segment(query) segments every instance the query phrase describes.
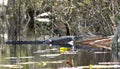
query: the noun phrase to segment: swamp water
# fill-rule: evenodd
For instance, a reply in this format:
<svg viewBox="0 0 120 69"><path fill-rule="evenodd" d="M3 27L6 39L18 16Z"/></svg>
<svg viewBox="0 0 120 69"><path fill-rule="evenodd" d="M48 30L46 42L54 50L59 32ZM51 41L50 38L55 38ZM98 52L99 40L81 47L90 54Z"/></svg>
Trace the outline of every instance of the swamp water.
<svg viewBox="0 0 120 69"><path fill-rule="evenodd" d="M58 49L55 48L54 51L51 47L43 45L17 45L13 47L12 45L1 45L0 54L0 69L56 69L60 67L69 67L73 66L78 67L76 66L81 66L93 64L98 64L100 62L105 62L110 61L111 56L109 52L107 53L91 52L80 50L78 51L74 54L63 54L63 53L61 54ZM15 66L11 66L11 64L13 65ZM51 54L53 55L50 55Z"/></svg>

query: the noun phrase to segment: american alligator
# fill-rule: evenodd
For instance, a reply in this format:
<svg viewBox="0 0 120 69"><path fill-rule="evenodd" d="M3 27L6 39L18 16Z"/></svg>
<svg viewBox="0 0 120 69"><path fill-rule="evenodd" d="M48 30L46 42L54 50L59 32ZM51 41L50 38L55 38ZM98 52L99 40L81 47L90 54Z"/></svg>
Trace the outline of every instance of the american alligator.
<svg viewBox="0 0 120 69"><path fill-rule="evenodd" d="M37 44L50 45L58 47L68 47L76 49L81 49L90 51L91 50L96 49L94 50L98 49L97 50L101 48L98 48L86 45L81 43L81 42L89 39L96 38L95 36L91 36L91 34L87 33L83 34L82 34L78 36L64 36L56 38L52 38L47 40L43 40L39 41L41 40L31 41L7 41L6 44L14 44L12 45L21 44Z"/></svg>
<svg viewBox="0 0 120 69"><path fill-rule="evenodd" d="M81 34L80 34L76 36L64 36L56 38L46 39L48 40L43 40L39 41L41 40L31 41L7 41L6 44L50 44L55 45L68 44L73 45L75 41L79 41L77 40L82 41L89 39L91 39L91 38L96 36L94 35L90 32L86 32Z"/></svg>
<svg viewBox="0 0 120 69"><path fill-rule="evenodd" d="M6 44L46 44L51 45L49 44L54 45L71 45L69 46L74 45L74 41L78 40L79 39L81 38L78 36L61 36L63 37L56 38L52 38L47 40L43 40L39 41L40 40L30 41L7 41Z"/></svg>

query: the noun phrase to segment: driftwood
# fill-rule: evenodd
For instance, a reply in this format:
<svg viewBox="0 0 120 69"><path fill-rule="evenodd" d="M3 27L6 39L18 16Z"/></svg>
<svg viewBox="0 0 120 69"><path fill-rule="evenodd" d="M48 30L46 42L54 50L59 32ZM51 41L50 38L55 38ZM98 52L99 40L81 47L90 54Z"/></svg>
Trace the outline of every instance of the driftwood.
<svg viewBox="0 0 120 69"><path fill-rule="evenodd" d="M76 41L75 43L85 45L92 47L103 48L110 50L111 50L110 45L110 44L112 40L109 38L105 38L99 37L101 38L94 38L83 41L79 42L80 41Z"/></svg>

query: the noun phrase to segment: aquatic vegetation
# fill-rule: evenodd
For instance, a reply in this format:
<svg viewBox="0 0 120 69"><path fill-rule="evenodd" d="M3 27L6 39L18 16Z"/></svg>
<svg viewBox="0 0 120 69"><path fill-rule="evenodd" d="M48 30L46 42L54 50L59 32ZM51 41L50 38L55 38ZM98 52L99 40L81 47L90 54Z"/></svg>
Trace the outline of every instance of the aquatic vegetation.
<svg viewBox="0 0 120 69"><path fill-rule="evenodd" d="M43 67L47 65L47 63L46 63L42 61L41 62L40 61L38 65L41 67Z"/></svg>

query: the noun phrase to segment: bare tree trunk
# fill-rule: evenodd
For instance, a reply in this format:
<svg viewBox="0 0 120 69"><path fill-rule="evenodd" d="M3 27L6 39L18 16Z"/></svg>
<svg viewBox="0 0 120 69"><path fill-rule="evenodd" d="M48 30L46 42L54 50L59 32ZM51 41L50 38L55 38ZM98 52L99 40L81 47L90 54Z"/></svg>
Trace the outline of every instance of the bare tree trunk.
<svg viewBox="0 0 120 69"><path fill-rule="evenodd" d="M18 15L19 14L15 13L15 2L16 4L15 0L11 0L7 3L9 4L8 10L9 14L8 12L9 16L10 16L12 17L8 19L9 23L8 32L8 40L16 41L18 39L17 34L18 36L18 24L19 26L18 22L19 24ZM11 45L10 48L10 57L16 57L17 55L16 45ZM11 62L11 64L17 63L15 62ZM13 60L12 58L11 60Z"/></svg>
<svg viewBox="0 0 120 69"><path fill-rule="evenodd" d="M112 60L115 61L120 61L120 25L119 23L119 27L118 27L113 39L112 42L111 46L112 50L112 58L113 56Z"/></svg>

